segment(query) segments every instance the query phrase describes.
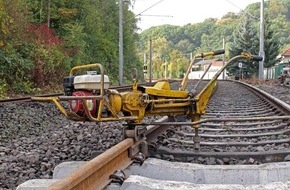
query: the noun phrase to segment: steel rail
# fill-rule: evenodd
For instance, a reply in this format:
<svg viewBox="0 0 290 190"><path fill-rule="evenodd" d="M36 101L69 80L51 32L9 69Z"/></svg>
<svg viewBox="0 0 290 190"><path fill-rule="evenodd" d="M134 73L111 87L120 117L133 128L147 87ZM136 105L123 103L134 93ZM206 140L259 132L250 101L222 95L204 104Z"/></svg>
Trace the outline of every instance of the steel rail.
<svg viewBox="0 0 290 190"><path fill-rule="evenodd" d="M126 168L133 163L132 156L130 156L134 150L132 149L137 148L139 142L134 141L133 138L127 138L109 149L92 160L87 162L86 164L64 178L54 183L46 189L51 190L96 190L105 188L112 180L110 177L113 174L118 170L122 170ZM145 135L150 139L154 139L159 134L168 128L164 127L153 125L145 127L147 128ZM167 121L169 117L165 116L157 121Z"/></svg>
<svg viewBox="0 0 290 190"><path fill-rule="evenodd" d="M18 102L22 102L31 101L31 96L26 96L28 97L11 98L9 99L0 99L0 104L3 103L7 103ZM49 94L37 95L37 97L42 97L55 96L59 96L63 94L64 93L52 93L54 94Z"/></svg>
<svg viewBox="0 0 290 190"><path fill-rule="evenodd" d="M54 93L50 94L36 95L22 97L14 98L8 98L0 99L0 103L4 103L21 102L27 102L31 101L32 96L38 97L42 97L57 96L61 96L64 94L62 93ZM113 86L108 89L113 89L117 90L121 92L129 90L131 87L132 89L132 85L126 85L122 86ZM151 83L141 83L138 85L152 86L157 82L153 82ZM173 80L169 82L176 82Z"/></svg>
<svg viewBox="0 0 290 190"><path fill-rule="evenodd" d="M158 136L161 134L162 134L168 130L171 126L167 125L168 126L156 125L150 125L146 126L147 130L145 134L146 136L146 140L147 142L152 144L153 143L157 143ZM165 116L160 119L156 120L158 122L165 122L169 120L168 116Z"/></svg>
<svg viewBox="0 0 290 190"><path fill-rule="evenodd" d="M290 115L290 105L271 95L259 89L258 88L243 82L239 82L241 81L237 82L239 83L245 86L249 89L251 90L257 95L261 97L265 98L271 102L273 102L273 106L274 105L284 112L286 115ZM234 81L236 82L238 81Z"/></svg>
<svg viewBox="0 0 290 190"><path fill-rule="evenodd" d="M49 190L95 190L102 189L108 185L111 181L110 176L118 169L122 170L129 166L133 162L130 157L130 148L134 146L134 140L131 138L127 138L98 156L92 160L88 162L83 166L64 178L54 183L47 188Z"/></svg>

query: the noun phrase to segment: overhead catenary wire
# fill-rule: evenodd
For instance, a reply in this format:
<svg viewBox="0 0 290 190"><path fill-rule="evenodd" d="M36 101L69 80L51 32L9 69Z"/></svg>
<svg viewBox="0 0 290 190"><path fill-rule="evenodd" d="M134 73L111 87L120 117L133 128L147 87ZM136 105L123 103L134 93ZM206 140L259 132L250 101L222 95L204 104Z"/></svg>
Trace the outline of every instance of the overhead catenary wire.
<svg viewBox="0 0 290 190"><path fill-rule="evenodd" d="M139 16L141 16L141 14L147 11L157 5L163 1L165 0L161 0L152 5L147 8L134 16L124 21L124 23L125 23Z"/></svg>
<svg viewBox="0 0 290 190"><path fill-rule="evenodd" d="M248 15L254 19L258 20L260 19L254 16L248 12L244 10L229 0L226 0L226 1L238 9L242 12Z"/></svg>
<svg viewBox="0 0 290 190"><path fill-rule="evenodd" d="M156 17L174 17L171 15L148 15L142 14L142 16L146 16L151 17L149 16Z"/></svg>

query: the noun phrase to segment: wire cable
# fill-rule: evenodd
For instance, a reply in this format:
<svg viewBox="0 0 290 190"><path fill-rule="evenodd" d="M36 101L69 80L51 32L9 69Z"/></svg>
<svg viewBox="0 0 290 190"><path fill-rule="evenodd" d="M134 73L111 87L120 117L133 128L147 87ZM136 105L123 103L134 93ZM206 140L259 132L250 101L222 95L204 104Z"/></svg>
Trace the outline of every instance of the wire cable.
<svg viewBox="0 0 290 190"><path fill-rule="evenodd" d="M128 21L133 19L134 18L138 17L136 16L141 16L141 14L147 11L157 5L163 1L165 0L161 0L156 3L147 8L141 12L130 18L124 21L124 23Z"/></svg>
<svg viewBox="0 0 290 190"><path fill-rule="evenodd" d="M225 0L232 5L237 8L242 12L248 15L257 20L258 20L260 19L256 17L246 11L242 9L238 6L229 0Z"/></svg>

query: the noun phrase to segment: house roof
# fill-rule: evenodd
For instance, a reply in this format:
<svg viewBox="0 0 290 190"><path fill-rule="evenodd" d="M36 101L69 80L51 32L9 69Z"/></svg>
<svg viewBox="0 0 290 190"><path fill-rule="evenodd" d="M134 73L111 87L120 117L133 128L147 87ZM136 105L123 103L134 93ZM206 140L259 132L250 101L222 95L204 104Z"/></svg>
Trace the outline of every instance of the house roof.
<svg viewBox="0 0 290 190"><path fill-rule="evenodd" d="M222 63L221 59L211 59L207 60L202 60L194 64L197 65L207 65L211 63L212 63L212 66L223 66L223 61Z"/></svg>
<svg viewBox="0 0 290 190"><path fill-rule="evenodd" d="M213 60L202 60L194 64L196 65L200 65L209 64L213 62Z"/></svg>
<svg viewBox="0 0 290 190"><path fill-rule="evenodd" d="M290 55L290 48L286 50L282 55L282 56L289 57Z"/></svg>

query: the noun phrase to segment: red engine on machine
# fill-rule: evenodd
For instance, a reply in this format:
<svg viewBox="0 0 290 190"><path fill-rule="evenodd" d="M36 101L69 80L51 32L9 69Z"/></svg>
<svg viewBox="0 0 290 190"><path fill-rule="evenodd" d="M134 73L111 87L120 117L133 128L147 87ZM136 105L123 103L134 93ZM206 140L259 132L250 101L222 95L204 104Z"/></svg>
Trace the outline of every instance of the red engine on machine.
<svg viewBox="0 0 290 190"><path fill-rule="evenodd" d="M101 77L101 76L96 74L96 72L88 71L87 75L82 75L66 77L64 79L64 92L66 96L78 96L76 97L94 96L98 95L101 87L100 83ZM71 111L82 117L87 117L85 111L84 107L83 102L82 100L70 100L69 103ZM92 116L96 116L97 114L98 106L98 102L94 99L86 99L85 101L88 108ZM109 87L109 81L108 76L104 75L104 89L108 89Z"/></svg>
<svg viewBox="0 0 290 190"><path fill-rule="evenodd" d="M72 100L69 102L71 111L75 112L78 115L84 117L86 116L85 110L83 104L84 103L80 100ZM90 111L91 115L95 116L97 108L97 104L96 100L92 100L94 99L90 100L85 100L86 104ZM94 94L92 92L83 90L78 90L80 91L74 91L72 94L72 96L93 96Z"/></svg>

